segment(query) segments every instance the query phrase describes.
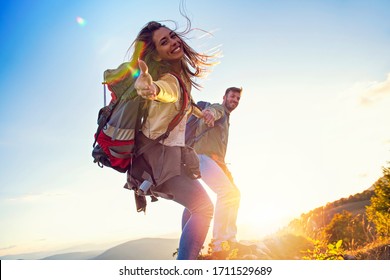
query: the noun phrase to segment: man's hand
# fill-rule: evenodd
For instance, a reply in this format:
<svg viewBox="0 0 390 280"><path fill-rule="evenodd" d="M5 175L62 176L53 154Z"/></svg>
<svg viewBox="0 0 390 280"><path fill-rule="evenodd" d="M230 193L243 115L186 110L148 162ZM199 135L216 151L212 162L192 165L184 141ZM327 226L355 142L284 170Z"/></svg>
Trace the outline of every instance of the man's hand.
<svg viewBox="0 0 390 280"><path fill-rule="evenodd" d="M137 94L143 98L151 100L155 100L156 99L159 92L158 87L154 84L151 76L148 72L148 67L144 61L140 60L138 62L140 70L140 74L136 81L134 86L137 91Z"/></svg>
<svg viewBox="0 0 390 280"><path fill-rule="evenodd" d="M205 124L209 126L210 127L214 127L215 117L213 112L209 110L206 109L202 111L203 115L203 117Z"/></svg>

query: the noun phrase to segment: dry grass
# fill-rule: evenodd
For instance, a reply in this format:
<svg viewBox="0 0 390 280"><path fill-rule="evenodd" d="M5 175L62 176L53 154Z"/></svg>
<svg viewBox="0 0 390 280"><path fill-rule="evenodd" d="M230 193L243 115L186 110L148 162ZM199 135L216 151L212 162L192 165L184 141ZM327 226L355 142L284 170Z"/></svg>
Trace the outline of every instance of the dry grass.
<svg viewBox="0 0 390 280"><path fill-rule="evenodd" d="M353 255L359 260L390 260L390 238L388 238L384 240L378 240L371 243L364 247L354 251L349 252L349 254Z"/></svg>

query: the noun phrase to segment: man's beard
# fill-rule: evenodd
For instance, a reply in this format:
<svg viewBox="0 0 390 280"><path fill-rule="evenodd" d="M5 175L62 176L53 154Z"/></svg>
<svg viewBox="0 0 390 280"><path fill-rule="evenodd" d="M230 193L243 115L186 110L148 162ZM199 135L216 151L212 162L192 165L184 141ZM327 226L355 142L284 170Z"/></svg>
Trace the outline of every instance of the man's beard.
<svg viewBox="0 0 390 280"><path fill-rule="evenodd" d="M230 112L234 110L238 105L239 104L230 103L226 104L228 105L227 108Z"/></svg>

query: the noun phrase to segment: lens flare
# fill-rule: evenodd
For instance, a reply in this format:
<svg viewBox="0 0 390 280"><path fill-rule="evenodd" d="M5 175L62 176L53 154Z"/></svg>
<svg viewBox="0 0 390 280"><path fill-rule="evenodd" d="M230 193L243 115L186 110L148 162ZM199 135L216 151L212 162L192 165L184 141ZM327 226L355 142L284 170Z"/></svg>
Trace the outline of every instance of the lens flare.
<svg viewBox="0 0 390 280"><path fill-rule="evenodd" d="M145 49L145 43L141 41L137 41L134 46L134 53L132 58L130 62L127 62L122 64L114 71L107 77L104 83L109 84L115 84L125 79L130 76L134 79L138 78L140 71L138 65L138 60L142 55Z"/></svg>
<svg viewBox="0 0 390 280"><path fill-rule="evenodd" d="M76 22L82 27L84 27L86 24L86 20L83 18L78 16L76 19Z"/></svg>
<svg viewBox="0 0 390 280"><path fill-rule="evenodd" d="M133 78L137 78L139 76L140 72L140 71L138 67L138 60L143 54L145 50L146 45L145 42L141 41L137 41L135 44L134 49L133 60L130 66L136 70L132 72L132 76ZM134 59L137 58L137 60Z"/></svg>

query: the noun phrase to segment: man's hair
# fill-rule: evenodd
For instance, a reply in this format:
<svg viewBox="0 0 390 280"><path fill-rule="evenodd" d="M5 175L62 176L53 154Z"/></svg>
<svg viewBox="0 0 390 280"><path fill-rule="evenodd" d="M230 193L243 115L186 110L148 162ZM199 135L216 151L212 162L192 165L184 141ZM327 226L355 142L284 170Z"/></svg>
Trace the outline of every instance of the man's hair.
<svg viewBox="0 0 390 280"><path fill-rule="evenodd" d="M239 87L231 87L227 88L225 92L225 96L227 96L227 95L230 91L239 92L241 94L243 89L241 88L243 87L237 88Z"/></svg>

